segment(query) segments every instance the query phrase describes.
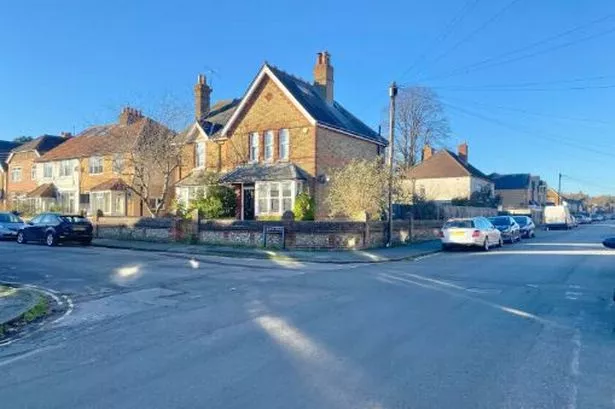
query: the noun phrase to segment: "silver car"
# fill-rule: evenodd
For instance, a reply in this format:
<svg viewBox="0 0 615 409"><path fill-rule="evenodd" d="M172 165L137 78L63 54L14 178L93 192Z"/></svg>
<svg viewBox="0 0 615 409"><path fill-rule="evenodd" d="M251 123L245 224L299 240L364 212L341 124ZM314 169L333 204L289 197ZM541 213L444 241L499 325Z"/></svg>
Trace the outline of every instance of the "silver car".
<svg viewBox="0 0 615 409"><path fill-rule="evenodd" d="M25 225L22 219L16 215L10 212L0 212L0 239L15 239L17 235L18 230Z"/></svg>
<svg viewBox="0 0 615 409"><path fill-rule="evenodd" d="M472 218L450 219L443 226L440 234L443 250L448 250L454 247L479 247L487 251L493 246L502 246L503 242L501 234L487 218L483 217L474 217Z"/></svg>

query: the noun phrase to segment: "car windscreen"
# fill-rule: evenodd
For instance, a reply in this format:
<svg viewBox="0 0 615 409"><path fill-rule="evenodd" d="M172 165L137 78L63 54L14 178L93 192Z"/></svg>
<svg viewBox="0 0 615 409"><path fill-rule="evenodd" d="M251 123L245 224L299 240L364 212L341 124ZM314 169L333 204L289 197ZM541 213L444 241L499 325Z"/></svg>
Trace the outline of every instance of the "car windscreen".
<svg viewBox="0 0 615 409"><path fill-rule="evenodd" d="M87 223L90 221L86 218L81 216L61 216L60 218L64 221L70 223Z"/></svg>
<svg viewBox="0 0 615 409"><path fill-rule="evenodd" d="M22 220L18 217L11 213L5 213L7 214L2 213L4 214L0 214L0 223L22 223Z"/></svg>
<svg viewBox="0 0 615 409"><path fill-rule="evenodd" d="M510 219L507 217L494 217L489 219L490 220L492 224L501 226L503 225L508 226L510 223Z"/></svg>
<svg viewBox="0 0 615 409"><path fill-rule="evenodd" d="M513 217L514 220L521 226L526 226L524 225L528 224L528 219L524 217Z"/></svg>
<svg viewBox="0 0 615 409"><path fill-rule="evenodd" d="M474 224L472 220L452 220L454 221L449 221L445 223L444 228L473 228Z"/></svg>

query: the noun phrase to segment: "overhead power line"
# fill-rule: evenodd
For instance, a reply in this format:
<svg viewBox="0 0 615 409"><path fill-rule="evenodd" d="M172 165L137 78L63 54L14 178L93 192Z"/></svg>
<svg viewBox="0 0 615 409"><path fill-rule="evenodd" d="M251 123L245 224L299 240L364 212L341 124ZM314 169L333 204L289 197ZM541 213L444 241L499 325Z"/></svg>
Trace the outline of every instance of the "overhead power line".
<svg viewBox="0 0 615 409"><path fill-rule="evenodd" d="M410 67L405 70L399 78L400 81L408 74L414 70L424 59L449 37L458 23L464 19L466 15L470 13L481 0L468 0L458 14L450 20L440 33L423 51Z"/></svg>
<svg viewBox="0 0 615 409"><path fill-rule="evenodd" d="M489 86L485 88L481 86L434 86L428 88L441 89L452 91L499 91L497 92L506 91L516 91L520 92L527 91L543 92L554 91L582 91L586 90L609 89L615 88L615 84L606 84L602 85L584 86L562 87L555 88L543 87L532 88L526 87L504 87L498 88Z"/></svg>
<svg viewBox="0 0 615 409"><path fill-rule="evenodd" d="M470 40L477 34L488 27L488 26L494 22L517 3L522 0L510 0L505 6L500 9L493 15L488 19L483 22L479 27L472 31L467 35L455 43L444 52L442 53L434 60L430 63L434 64L440 61L445 57L457 49L462 45Z"/></svg>
<svg viewBox="0 0 615 409"><path fill-rule="evenodd" d="M562 44L526 55L525 55L501 61L506 57L521 53L551 42L595 25L615 18L615 13L597 19L590 22L559 33L545 38L525 46L501 54L496 56L490 57L478 62L449 71L450 72L423 79L426 81L437 79L446 78L467 73L494 66L516 61L554 51L596 38L605 35L610 34L615 29L611 29L594 34L577 40Z"/></svg>

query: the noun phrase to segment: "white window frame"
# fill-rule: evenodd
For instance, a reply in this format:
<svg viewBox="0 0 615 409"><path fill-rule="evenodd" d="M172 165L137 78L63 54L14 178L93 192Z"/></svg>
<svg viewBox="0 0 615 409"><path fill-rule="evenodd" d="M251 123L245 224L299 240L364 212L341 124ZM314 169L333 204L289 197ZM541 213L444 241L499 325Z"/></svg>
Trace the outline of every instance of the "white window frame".
<svg viewBox="0 0 615 409"><path fill-rule="evenodd" d="M206 153L206 147L205 142L201 141L202 142L197 142L195 145L195 167L200 169L205 167Z"/></svg>
<svg viewBox="0 0 615 409"><path fill-rule="evenodd" d="M285 161L289 160L290 152L290 134L288 128L284 128L279 130L278 139L278 151L279 159Z"/></svg>
<svg viewBox="0 0 615 409"><path fill-rule="evenodd" d="M11 182L21 182L22 178L22 168L20 167L13 167L10 172L11 172L10 178Z"/></svg>
<svg viewBox="0 0 615 409"><path fill-rule="evenodd" d="M284 207L284 199L291 199L291 205L289 209L286 209L292 211L299 188L300 190L299 182L292 180L283 180L285 181L267 182L255 182L255 216L268 215L281 215L285 212ZM290 190L291 194L290 197L284 196L282 186L288 182L290 185ZM278 211L271 211L272 205L271 207L272 200L277 200L278 204ZM277 198L271 197L272 187L277 188ZM260 203L261 199L265 203L264 210ZM264 191L265 197L260 197Z"/></svg>
<svg viewBox="0 0 615 409"><path fill-rule="evenodd" d="M73 174L73 167L72 160L63 160L59 162L59 176L62 177L71 177Z"/></svg>
<svg viewBox="0 0 615 409"><path fill-rule="evenodd" d="M103 157L99 156L93 156L88 158L88 162L89 174L92 175L99 175L103 173L104 171ZM94 163L95 161L99 163Z"/></svg>
<svg viewBox="0 0 615 409"><path fill-rule="evenodd" d="M271 130L267 130L269 131L265 131L264 138L264 160L269 162L273 161L274 155L274 132Z"/></svg>
<svg viewBox="0 0 615 409"><path fill-rule="evenodd" d="M43 177L46 178L52 178L53 176L53 164L51 163L46 162L43 166Z"/></svg>
<svg viewBox="0 0 615 409"><path fill-rule="evenodd" d="M124 157L123 153L116 153L113 155L112 162L112 172L115 174L120 174L123 172L124 168Z"/></svg>
<svg viewBox="0 0 615 409"><path fill-rule="evenodd" d="M32 181L36 181L37 177L36 172L37 168L36 164L33 164L31 168L31 179Z"/></svg>
<svg viewBox="0 0 615 409"><path fill-rule="evenodd" d="M258 132L254 132L249 134L249 158L250 162L254 163L259 161L259 142L260 136Z"/></svg>

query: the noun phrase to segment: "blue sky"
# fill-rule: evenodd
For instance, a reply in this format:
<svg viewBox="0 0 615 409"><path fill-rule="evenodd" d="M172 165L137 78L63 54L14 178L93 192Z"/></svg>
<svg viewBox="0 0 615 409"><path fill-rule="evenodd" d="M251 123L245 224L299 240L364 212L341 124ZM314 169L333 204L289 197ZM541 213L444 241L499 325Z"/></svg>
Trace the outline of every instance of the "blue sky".
<svg viewBox="0 0 615 409"><path fill-rule="evenodd" d="M433 86L443 100L453 131L449 146L466 140L470 147L470 161L486 173L529 172L540 175L555 187L558 172L564 173L563 190L615 194L615 174L605 171L615 160L613 137L615 129L615 54L612 50L615 33L615 4L610 0L498 0L368 1L191 1L131 1L27 0L4 3L0 19L0 139L10 140L19 135L57 134L63 131L79 131L92 124L114 121L121 106L131 104L147 113L169 95L192 112L192 87L199 72L212 77L215 99L241 96L264 60L309 80L317 51L328 49L334 65L336 99L376 129L387 100L387 86L393 79L404 85L418 83ZM514 54L509 53L569 31L565 34Z"/></svg>

